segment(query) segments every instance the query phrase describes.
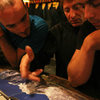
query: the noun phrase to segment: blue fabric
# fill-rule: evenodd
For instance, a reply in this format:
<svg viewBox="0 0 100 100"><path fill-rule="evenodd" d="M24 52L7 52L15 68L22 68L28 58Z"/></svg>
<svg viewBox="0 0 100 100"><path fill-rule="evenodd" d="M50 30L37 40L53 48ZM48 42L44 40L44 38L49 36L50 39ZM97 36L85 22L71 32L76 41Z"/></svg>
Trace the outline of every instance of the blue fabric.
<svg viewBox="0 0 100 100"><path fill-rule="evenodd" d="M4 26L0 24L1 28L2 27L6 34L9 38L10 41L15 48L20 48L25 49L26 44L27 45L31 46L31 47L36 55L36 53L38 53L43 46L47 36L48 32L48 26L46 22L41 18L35 15L31 16L33 15L30 15L31 29L30 35L28 37L24 38L21 37L8 31L8 30L4 28Z"/></svg>
<svg viewBox="0 0 100 100"><path fill-rule="evenodd" d="M18 98L18 100L49 100L47 96L44 94L35 94L37 93L30 94L26 94L25 92L21 92L23 91L19 88L19 84L24 83L25 84L30 82L31 84L32 81L25 79L21 78L21 77L20 73L14 70L9 70L1 72L0 73L0 90L4 92L6 95L11 96ZM14 84L14 85L7 83L10 82Z"/></svg>
<svg viewBox="0 0 100 100"><path fill-rule="evenodd" d="M27 94L22 92L17 85L12 85L7 83L9 82L6 80L0 79L0 90L4 92L6 95L15 97L19 100L49 100L47 96L42 94L33 94L29 95Z"/></svg>

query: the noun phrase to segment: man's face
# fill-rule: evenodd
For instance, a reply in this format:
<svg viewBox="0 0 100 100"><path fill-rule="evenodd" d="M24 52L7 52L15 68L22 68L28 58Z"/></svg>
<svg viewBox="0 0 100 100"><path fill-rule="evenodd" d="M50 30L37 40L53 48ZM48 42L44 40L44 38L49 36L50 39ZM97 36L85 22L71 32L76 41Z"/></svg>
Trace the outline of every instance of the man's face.
<svg viewBox="0 0 100 100"><path fill-rule="evenodd" d="M70 23L71 23L73 27L79 26L82 25L85 20L84 15L84 5L82 0L73 0L69 2L70 1L64 0L63 4L63 8L65 15L69 22Z"/></svg>
<svg viewBox="0 0 100 100"><path fill-rule="evenodd" d="M6 9L1 13L0 14L0 22L10 31L17 35L22 36L20 37L25 37L29 35L30 33L30 24L29 17L28 13L26 9L23 5L22 2L16 2L16 4L14 6L10 7L7 9ZM22 0L18 0L16 1L20 1Z"/></svg>
<svg viewBox="0 0 100 100"><path fill-rule="evenodd" d="M94 1L90 0L92 1L90 2L87 0L85 2L85 18L86 18L97 28L95 29L100 29L100 0L92 0Z"/></svg>

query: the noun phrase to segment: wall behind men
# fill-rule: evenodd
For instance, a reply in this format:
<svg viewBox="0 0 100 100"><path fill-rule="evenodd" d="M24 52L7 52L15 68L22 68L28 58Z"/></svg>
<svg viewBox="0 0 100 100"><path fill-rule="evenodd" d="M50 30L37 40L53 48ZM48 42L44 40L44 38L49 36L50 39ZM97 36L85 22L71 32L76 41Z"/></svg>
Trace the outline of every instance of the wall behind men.
<svg viewBox="0 0 100 100"><path fill-rule="evenodd" d="M59 5L57 9L53 7L53 6L52 4L49 10L48 9L48 3L46 3L46 5L44 9L42 11L42 3L40 3L38 8L36 10L35 7L36 4L30 4L30 7L28 8L29 12L29 14L34 14L39 16L46 20L46 21L48 24L50 28L61 21L62 21L66 18L65 17L62 9Z"/></svg>

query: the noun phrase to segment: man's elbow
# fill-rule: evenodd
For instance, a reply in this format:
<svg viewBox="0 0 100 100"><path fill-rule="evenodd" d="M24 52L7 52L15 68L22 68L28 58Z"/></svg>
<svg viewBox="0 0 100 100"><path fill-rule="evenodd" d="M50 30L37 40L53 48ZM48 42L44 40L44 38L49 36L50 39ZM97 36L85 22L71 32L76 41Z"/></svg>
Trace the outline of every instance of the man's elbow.
<svg viewBox="0 0 100 100"><path fill-rule="evenodd" d="M84 84L89 80L79 77L68 77L68 81L69 81L72 87L77 87L83 85Z"/></svg>

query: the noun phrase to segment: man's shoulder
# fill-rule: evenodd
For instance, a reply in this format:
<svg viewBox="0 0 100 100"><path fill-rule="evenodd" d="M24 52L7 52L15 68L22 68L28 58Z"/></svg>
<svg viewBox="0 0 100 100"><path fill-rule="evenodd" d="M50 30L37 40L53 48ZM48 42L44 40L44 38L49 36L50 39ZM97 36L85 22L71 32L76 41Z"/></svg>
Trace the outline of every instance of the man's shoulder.
<svg viewBox="0 0 100 100"><path fill-rule="evenodd" d="M33 15L29 15L30 19L33 20L43 20L43 18L39 17L41 16Z"/></svg>
<svg viewBox="0 0 100 100"><path fill-rule="evenodd" d="M81 27L80 28L79 34L80 32L80 34L85 33L83 34L87 35L96 30L96 29L89 21L85 21Z"/></svg>
<svg viewBox="0 0 100 100"><path fill-rule="evenodd" d="M95 28L88 20L86 21L82 24L81 28L86 28L87 30L90 29L95 29Z"/></svg>
<svg viewBox="0 0 100 100"><path fill-rule="evenodd" d="M47 24L45 20L39 16L35 15L30 15L30 19L31 23L34 23L36 25Z"/></svg>
<svg viewBox="0 0 100 100"><path fill-rule="evenodd" d="M59 23L53 26L53 28L52 26L50 30L53 32L63 33L63 31L67 31L73 28L72 27L68 22L59 22Z"/></svg>

